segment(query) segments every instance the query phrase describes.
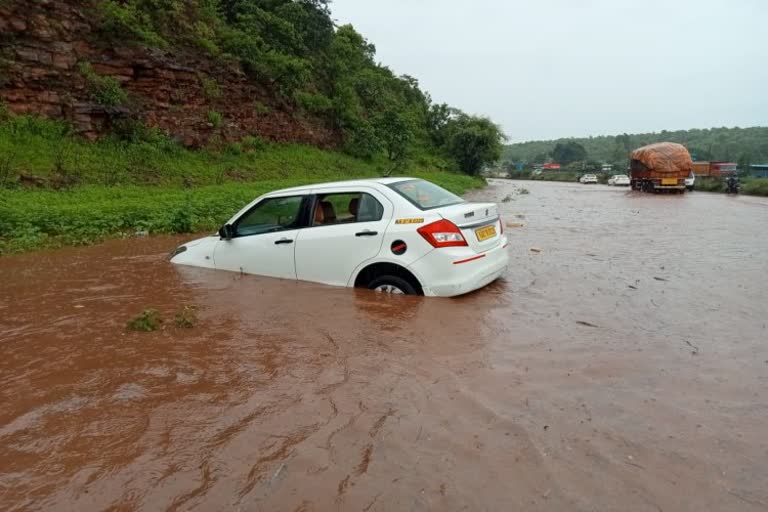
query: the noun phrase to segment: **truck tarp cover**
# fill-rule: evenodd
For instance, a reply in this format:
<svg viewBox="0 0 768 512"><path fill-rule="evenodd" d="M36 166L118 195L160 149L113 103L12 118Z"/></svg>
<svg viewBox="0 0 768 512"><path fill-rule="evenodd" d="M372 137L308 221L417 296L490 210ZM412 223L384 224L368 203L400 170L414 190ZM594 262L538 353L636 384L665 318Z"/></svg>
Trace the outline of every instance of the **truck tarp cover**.
<svg viewBox="0 0 768 512"><path fill-rule="evenodd" d="M665 174L686 175L691 171L693 163L690 155L688 151L684 146L674 143L664 142L644 146L633 151L630 159L640 161L647 169Z"/></svg>

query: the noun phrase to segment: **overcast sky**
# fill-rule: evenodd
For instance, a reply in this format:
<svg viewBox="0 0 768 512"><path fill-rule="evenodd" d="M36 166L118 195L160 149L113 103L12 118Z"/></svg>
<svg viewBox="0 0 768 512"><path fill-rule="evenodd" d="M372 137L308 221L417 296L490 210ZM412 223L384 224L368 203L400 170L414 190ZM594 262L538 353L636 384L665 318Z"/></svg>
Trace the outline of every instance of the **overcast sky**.
<svg viewBox="0 0 768 512"><path fill-rule="evenodd" d="M377 47L377 58L396 73L414 75L437 102L446 102L469 113L487 115L500 124L513 142L537 139L711 127L768 125L768 0L333 0L331 7L334 19L340 24L351 23Z"/></svg>

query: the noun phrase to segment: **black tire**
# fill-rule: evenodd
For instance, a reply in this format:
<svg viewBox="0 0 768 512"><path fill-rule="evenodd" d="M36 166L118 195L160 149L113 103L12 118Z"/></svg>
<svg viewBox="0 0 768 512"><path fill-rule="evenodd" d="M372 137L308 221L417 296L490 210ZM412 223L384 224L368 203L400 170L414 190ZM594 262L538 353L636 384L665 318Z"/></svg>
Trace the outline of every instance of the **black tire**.
<svg viewBox="0 0 768 512"><path fill-rule="evenodd" d="M383 275L375 278L368 283L367 287L372 290L375 290L380 287L393 287L399 290L402 294L409 295L417 295L418 293L415 287L406 280L400 277L391 275ZM396 293L398 292L390 291L388 293ZM386 290L380 290L383 292Z"/></svg>

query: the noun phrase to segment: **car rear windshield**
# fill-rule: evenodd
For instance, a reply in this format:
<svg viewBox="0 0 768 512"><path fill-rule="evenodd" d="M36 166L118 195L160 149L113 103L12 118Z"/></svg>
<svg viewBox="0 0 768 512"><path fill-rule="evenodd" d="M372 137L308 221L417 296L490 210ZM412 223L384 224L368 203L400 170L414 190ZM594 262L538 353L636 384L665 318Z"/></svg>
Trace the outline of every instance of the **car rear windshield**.
<svg viewBox="0 0 768 512"><path fill-rule="evenodd" d="M414 179L393 183L388 186L402 196L421 210L426 210L463 203L465 202L462 198L434 184L424 180Z"/></svg>

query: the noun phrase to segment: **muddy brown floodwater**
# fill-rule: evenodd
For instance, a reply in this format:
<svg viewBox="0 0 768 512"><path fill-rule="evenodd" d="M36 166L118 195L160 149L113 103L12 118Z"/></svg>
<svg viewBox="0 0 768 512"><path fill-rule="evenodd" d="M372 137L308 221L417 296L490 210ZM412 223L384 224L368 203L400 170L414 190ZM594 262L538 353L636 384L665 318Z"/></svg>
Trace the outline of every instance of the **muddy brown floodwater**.
<svg viewBox="0 0 768 512"><path fill-rule="evenodd" d="M635 194L601 185L495 182L474 197L501 202L506 222L523 222L523 227L509 228L511 265L503 280L458 300L391 297L366 292L171 266L165 258L177 237L117 241L98 246L2 258L0 264L0 510L111 510L376 511L413 510L754 511L768 509L768 225L768 199L692 193L684 197ZM150 306L162 312L166 328L152 333L127 333L125 321ZM189 330L173 326L173 315L185 305L196 305L200 324Z"/></svg>

